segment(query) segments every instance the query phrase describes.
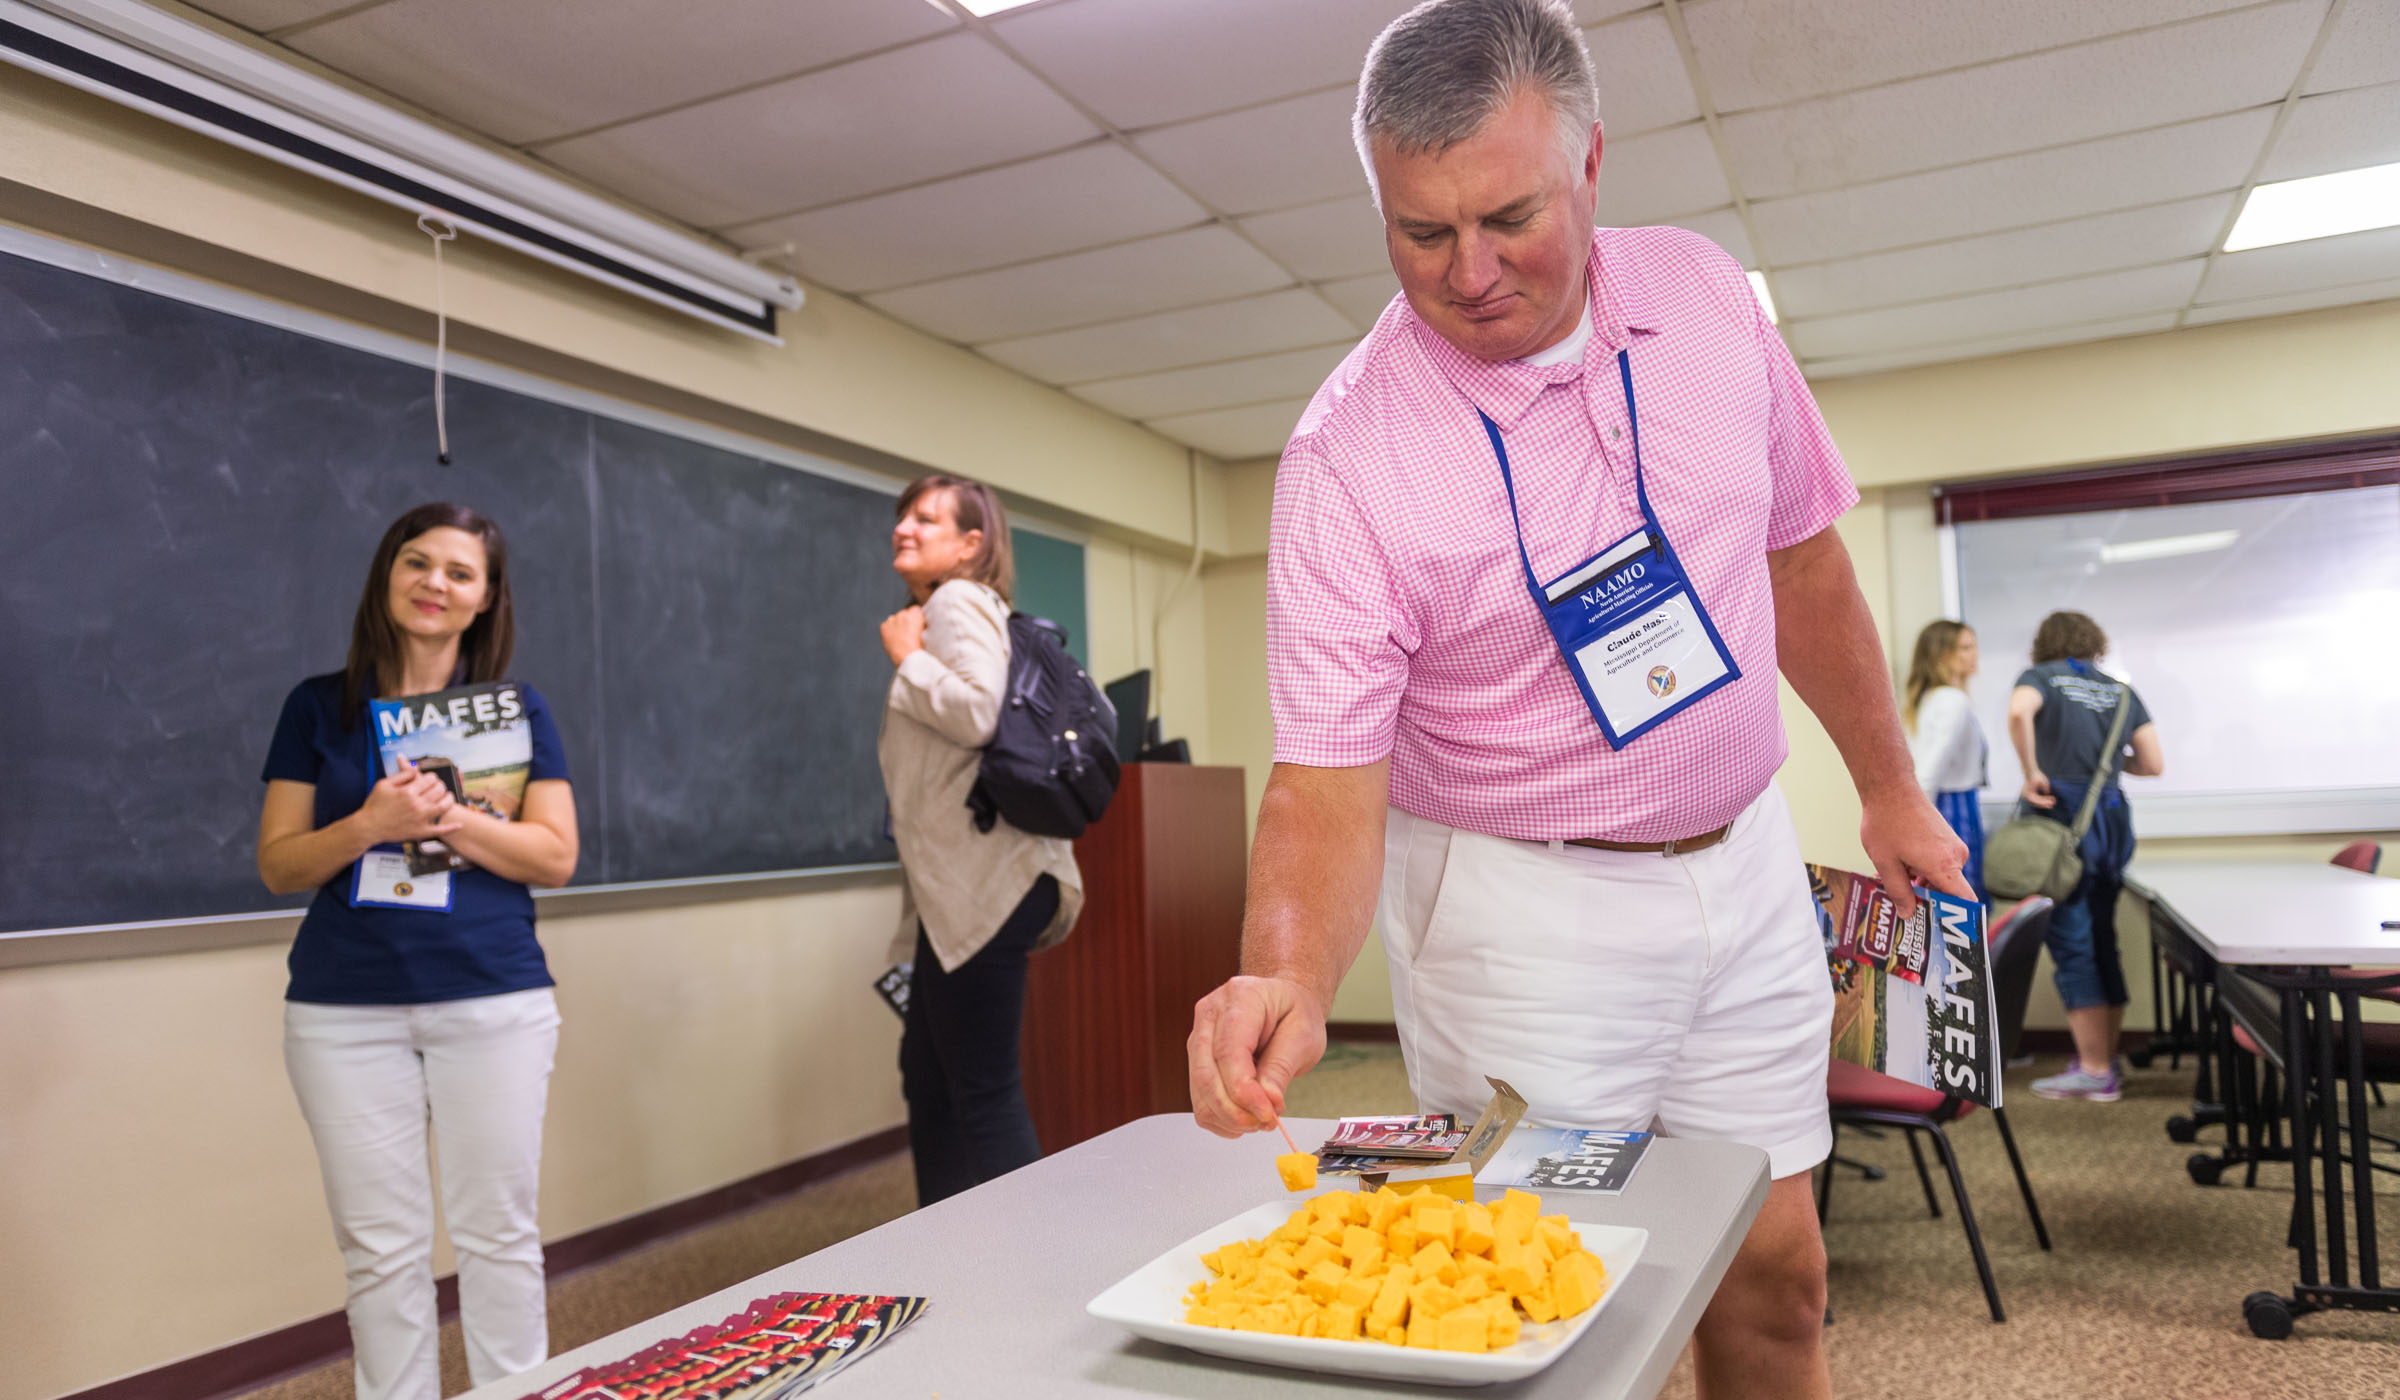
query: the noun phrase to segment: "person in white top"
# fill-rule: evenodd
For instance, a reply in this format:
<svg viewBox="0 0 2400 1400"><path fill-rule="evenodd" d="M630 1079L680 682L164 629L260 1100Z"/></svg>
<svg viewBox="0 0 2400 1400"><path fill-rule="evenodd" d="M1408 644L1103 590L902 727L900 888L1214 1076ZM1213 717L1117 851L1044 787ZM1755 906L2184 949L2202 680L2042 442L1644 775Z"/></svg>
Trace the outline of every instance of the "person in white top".
<svg viewBox="0 0 2400 1400"><path fill-rule="evenodd" d="M1982 879L1983 833L1977 793L1984 784L1988 742L1974 714L1965 685L1978 669L1977 639L1973 629L1958 621L1936 620L1920 631L1905 686L1902 713L1906 722L1917 781L1968 849L1964 875L1979 897L1988 901Z"/></svg>
<svg viewBox="0 0 2400 1400"><path fill-rule="evenodd" d="M1025 833L1002 818L980 831L967 801L999 719L1010 663L1008 623L1015 571L1008 526L995 492L982 483L937 474L917 480L899 497L892 561L913 602L882 623L882 643L895 668L877 749L904 879L901 917L891 956L912 965L900 1059L920 1206L953 1195L1038 1159L1041 1149L1023 1092L1019 1061L1029 954L1063 940L1077 919L1084 895L1069 841Z"/></svg>

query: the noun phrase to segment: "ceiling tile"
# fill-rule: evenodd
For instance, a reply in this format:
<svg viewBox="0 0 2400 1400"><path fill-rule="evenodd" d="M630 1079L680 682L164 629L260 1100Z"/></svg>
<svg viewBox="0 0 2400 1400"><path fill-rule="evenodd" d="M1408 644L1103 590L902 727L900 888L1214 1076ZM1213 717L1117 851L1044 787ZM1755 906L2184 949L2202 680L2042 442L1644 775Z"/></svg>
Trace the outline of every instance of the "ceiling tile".
<svg viewBox="0 0 2400 1400"><path fill-rule="evenodd" d="M1132 320L992 343L978 347L988 357L1048 383L1064 385L1226 360L1337 341L1356 332L1324 299L1305 289L1290 289L1238 301L1184 309Z"/></svg>
<svg viewBox="0 0 2400 1400"><path fill-rule="evenodd" d="M1365 191L1368 186L1349 132L1354 95L1345 87L1143 132L1133 139L1144 155L1220 213L1245 214L1309 203L1347 190Z"/></svg>
<svg viewBox="0 0 2400 1400"><path fill-rule="evenodd" d="M2340 16L2309 75L2306 91L2314 93L2400 80L2400 8L2386 0L2351 0Z"/></svg>
<svg viewBox="0 0 2400 1400"><path fill-rule="evenodd" d="M994 34L1120 129L1142 128L1238 108L1331 86L1355 84L1371 40L1408 5L1400 0L1193 0L1069 0L993 21Z"/></svg>
<svg viewBox="0 0 2400 1400"><path fill-rule="evenodd" d="M1660 0L1572 0L1572 15L1579 25L1589 26L1632 12L1656 7Z"/></svg>
<svg viewBox="0 0 2400 1400"><path fill-rule="evenodd" d="M713 227L746 222L1026 157L1088 140L1098 131L1068 104L977 36L962 32L540 149L544 157L597 183L687 222Z"/></svg>
<svg viewBox="0 0 2400 1400"><path fill-rule="evenodd" d="M1229 229L1210 225L1118 245L924 284L865 297L869 305L940 337L965 343L976 343L1110 321L1289 286L1289 274Z"/></svg>
<svg viewBox="0 0 2400 1400"><path fill-rule="evenodd" d="M1783 329L1795 352L1810 360L1878 353L2177 309L2190 299L2202 273L2203 259L2194 258L2174 263L2079 278L2037 286L1958 297L1809 320L1787 319Z"/></svg>
<svg viewBox="0 0 2400 1400"><path fill-rule="evenodd" d="M2235 111L2284 98L2315 35L2325 0L2285 0L2279 4L1795 105L1727 117L1722 126L1735 178L1749 198L1760 199L1836 187Z"/></svg>
<svg viewBox="0 0 2400 1400"><path fill-rule="evenodd" d="M2329 307L2400 298L2400 278L2317 289L2252 300L2227 302L2195 307L2185 317L2186 324L2202 324L2292 313Z"/></svg>
<svg viewBox="0 0 2400 1400"><path fill-rule="evenodd" d="M1799 319L2206 255L2224 230L2233 202L2231 195L2218 195L1864 257L1775 270L1774 288L1778 307L1786 319Z"/></svg>
<svg viewBox="0 0 2400 1400"><path fill-rule="evenodd" d="M1604 141L1596 220L1604 225L1629 226L1654 223L1676 215L1722 208L1733 200L1704 123L1696 123L1618 141Z"/></svg>
<svg viewBox="0 0 2400 1400"><path fill-rule="evenodd" d="M1923 0L1852 0L1798 4L1788 0L1685 0L1683 15L1713 100L1722 114L1786 103L2006 58L2241 6L2253 0L2019 0L2008 3L1949 4L1932 13Z"/></svg>
<svg viewBox="0 0 2400 1400"><path fill-rule="evenodd" d="M727 236L744 247L766 248L793 243L796 269L807 279L849 293L879 290L1189 226L1207 218L1207 211L1121 145L1104 140L1054 155L726 231Z"/></svg>
<svg viewBox="0 0 2400 1400"><path fill-rule="evenodd" d="M233 24L263 33L303 22L349 7L356 0L202 0L193 7Z"/></svg>
<svg viewBox="0 0 2400 1400"><path fill-rule="evenodd" d="M2400 228L2386 228L2220 254L2199 294L2203 303L2240 300L2384 279L2400 271Z"/></svg>
<svg viewBox="0 0 2400 1400"><path fill-rule="evenodd" d="M1240 229L1302 279L1319 280L1353 276L1389 267L1382 220L1369 197L1361 194L1241 220Z"/></svg>
<svg viewBox="0 0 2400 1400"><path fill-rule="evenodd" d="M1187 444L1226 461L1280 454L1309 399L1302 399L1151 420L1144 425L1165 436Z"/></svg>
<svg viewBox="0 0 2400 1400"><path fill-rule="evenodd" d="M1118 415L1138 420L1146 419L1311 396L1355 345L1355 337L1347 337L1333 344L1204 366L1094 382L1077 386L1073 393Z"/></svg>
<svg viewBox="0 0 2400 1400"><path fill-rule="evenodd" d="M396 0L293 34L289 46L337 69L510 144L526 144L633 118L951 29L956 22L930 4L866 0L811 0L803 23L787 0L709 0L703 22L688 8L645 0L574 0L571 23L559 4L496 3L492 0Z"/></svg>
<svg viewBox="0 0 2400 1400"><path fill-rule="evenodd" d="M2013 353L2028 350L2172 330L2177 318L2171 311L2044 329L1888 353L1810 360L1803 366L1806 377L1815 380Z"/></svg>
<svg viewBox="0 0 2400 1400"><path fill-rule="evenodd" d="M1759 267L1746 230L1738 214L1732 207L1697 214L1683 215L1663 222L1700 233L1716 243L1746 268Z"/></svg>
<svg viewBox="0 0 2400 1400"><path fill-rule="evenodd" d="M2272 124L2272 111L2258 110L1823 193L1755 203L1751 215L1768 265L1780 267L2042 223L2235 188L2245 179Z"/></svg>
<svg viewBox="0 0 2400 1400"><path fill-rule="evenodd" d="M1672 32L1663 14L1655 11L1589 30L1585 36L1596 72L1600 114L1608 134L1629 136L1698 119L1701 113Z"/></svg>
<svg viewBox="0 0 2400 1400"><path fill-rule="evenodd" d="M2261 180L2278 181L2400 161L2400 82L2303 98L2295 104L2262 171Z"/></svg>
<svg viewBox="0 0 2400 1400"><path fill-rule="evenodd" d="M1400 291L1397 279L1387 268L1383 271L1321 285L1318 290L1325 298L1344 313L1353 325L1353 335L1369 331Z"/></svg>

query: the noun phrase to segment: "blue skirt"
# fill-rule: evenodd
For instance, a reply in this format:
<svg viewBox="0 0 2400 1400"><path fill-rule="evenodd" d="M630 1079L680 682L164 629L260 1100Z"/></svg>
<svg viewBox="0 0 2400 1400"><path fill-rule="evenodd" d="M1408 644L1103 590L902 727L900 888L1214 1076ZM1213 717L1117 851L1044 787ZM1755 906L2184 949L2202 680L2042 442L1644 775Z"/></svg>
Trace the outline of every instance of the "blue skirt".
<svg viewBox="0 0 2400 1400"><path fill-rule="evenodd" d="M1939 813L1966 845L1968 853L1964 869L1966 879L1981 901L1989 902L1983 881L1983 854L1984 836L1977 793L1973 789L1936 793L1934 803Z"/></svg>

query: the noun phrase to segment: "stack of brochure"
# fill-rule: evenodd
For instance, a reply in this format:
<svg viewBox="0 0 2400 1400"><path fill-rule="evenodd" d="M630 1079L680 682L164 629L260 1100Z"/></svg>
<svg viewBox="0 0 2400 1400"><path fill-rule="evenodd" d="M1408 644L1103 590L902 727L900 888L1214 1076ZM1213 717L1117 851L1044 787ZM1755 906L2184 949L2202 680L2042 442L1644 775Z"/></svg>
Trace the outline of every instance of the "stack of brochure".
<svg viewBox="0 0 2400 1400"><path fill-rule="evenodd" d="M927 1304L924 1298L855 1294L785 1293L757 1301L741 1314L651 1346L622 1361L584 1369L539 1392L538 1400L787 1400L850 1366L920 1314Z"/></svg>
<svg viewBox="0 0 2400 1400"><path fill-rule="evenodd" d="M1399 1169L1448 1160L1466 1140L1452 1114L1344 1117L1318 1151L1320 1175L1352 1176L1379 1175Z"/></svg>

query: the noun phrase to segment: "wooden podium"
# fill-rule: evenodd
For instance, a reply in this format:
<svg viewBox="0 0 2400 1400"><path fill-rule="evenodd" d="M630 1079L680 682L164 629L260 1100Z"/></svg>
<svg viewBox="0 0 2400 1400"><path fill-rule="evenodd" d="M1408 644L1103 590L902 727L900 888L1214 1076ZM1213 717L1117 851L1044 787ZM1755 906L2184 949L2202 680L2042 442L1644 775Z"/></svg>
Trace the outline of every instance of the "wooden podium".
<svg viewBox="0 0 2400 1400"><path fill-rule="evenodd" d="M1185 1048L1194 1002L1237 972L1246 875L1244 773L1239 767L1129 764L1107 812L1074 845L1087 896L1077 928L1065 942L1031 958L1021 1063L1027 1099L1042 1147L1052 1154L1145 1115L1190 1110Z"/></svg>

